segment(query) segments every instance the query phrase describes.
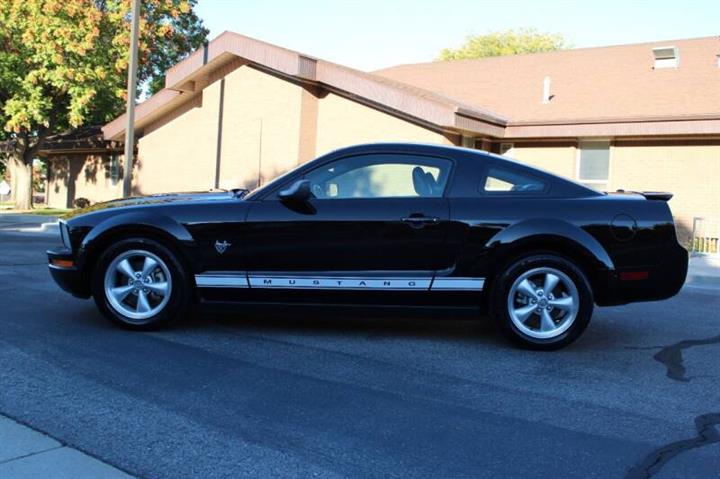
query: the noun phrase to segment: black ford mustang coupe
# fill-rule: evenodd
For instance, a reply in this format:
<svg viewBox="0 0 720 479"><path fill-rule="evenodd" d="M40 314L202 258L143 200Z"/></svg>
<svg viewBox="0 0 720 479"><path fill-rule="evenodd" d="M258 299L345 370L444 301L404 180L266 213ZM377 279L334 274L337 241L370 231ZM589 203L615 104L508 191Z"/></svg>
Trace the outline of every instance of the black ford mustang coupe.
<svg viewBox="0 0 720 479"><path fill-rule="evenodd" d="M553 350L573 342L587 326L595 306L669 298L677 293L685 281L689 255L677 241L667 193L601 193L543 171L485 152L450 147L412 144L370 144L341 149L314 160L249 193L240 190L199 194L172 194L116 200L89 208L60 223L63 247L48 252L50 272L60 287L80 298L93 297L103 314L120 325L135 329L152 328L188 314L199 303L293 303L423 307L464 307L488 310L504 334L524 347Z"/></svg>

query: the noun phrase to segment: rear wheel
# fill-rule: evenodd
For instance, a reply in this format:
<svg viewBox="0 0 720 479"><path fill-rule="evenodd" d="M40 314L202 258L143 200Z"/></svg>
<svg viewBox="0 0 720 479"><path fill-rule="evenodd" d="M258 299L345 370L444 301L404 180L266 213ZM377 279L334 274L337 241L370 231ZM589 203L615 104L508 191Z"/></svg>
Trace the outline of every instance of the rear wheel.
<svg viewBox="0 0 720 479"><path fill-rule="evenodd" d="M191 303L191 284L185 271L173 252L155 241L142 238L122 240L109 248L101 255L93 277L93 296L101 312L109 319L115 323L131 329L151 329L179 318L187 312Z"/></svg>
<svg viewBox="0 0 720 479"><path fill-rule="evenodd" d="M592 315L593 307L592 291L584 274L576 265L564 258L550 254L538 254L522 258L509 265L499 276L491 294L491 313L504 335L521 346L533 349L550 350L562 348L577 339L587 326Z"/></svg>

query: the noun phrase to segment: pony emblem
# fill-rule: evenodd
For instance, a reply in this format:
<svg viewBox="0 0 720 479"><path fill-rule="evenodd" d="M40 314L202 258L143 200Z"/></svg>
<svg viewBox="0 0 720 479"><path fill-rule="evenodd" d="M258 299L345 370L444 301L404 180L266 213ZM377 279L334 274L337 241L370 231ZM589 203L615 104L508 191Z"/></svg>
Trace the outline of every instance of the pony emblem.
<svg viewBox="0 0 720 479"><path fill-rule="evenodd" d="M224 240L222 242L218 241L215 242L215 247L216 251L220 254L223 254L232 243L231 243Z"/></svg>

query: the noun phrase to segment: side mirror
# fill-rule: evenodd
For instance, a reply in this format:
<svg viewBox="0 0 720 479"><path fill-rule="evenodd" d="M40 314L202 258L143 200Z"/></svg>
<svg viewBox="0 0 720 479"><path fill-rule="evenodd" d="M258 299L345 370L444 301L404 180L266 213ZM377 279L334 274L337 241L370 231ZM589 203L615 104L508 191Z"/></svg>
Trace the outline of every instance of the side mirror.
<svg viewBox="0 0 720 479"><path fill-rule="evenodd" d="M311 186L310 181L305 179L301 179L292 184L291 186L281 191L277 194L281 201L288 202L304 202L312 197Z"/></svg>

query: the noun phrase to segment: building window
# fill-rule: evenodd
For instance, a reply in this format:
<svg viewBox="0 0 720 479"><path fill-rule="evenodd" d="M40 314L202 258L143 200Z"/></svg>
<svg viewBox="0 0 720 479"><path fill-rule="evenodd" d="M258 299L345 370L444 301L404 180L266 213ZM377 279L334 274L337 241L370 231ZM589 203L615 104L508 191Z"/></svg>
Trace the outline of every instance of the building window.
<svg viewBox="0 0 720 479"><path fill-rule="evenodd" d="M665 47L661 47L653 48L654 64L654 69L671 68L677 68L679 65L679 52L677 47L673 46L667 46Z"/></svg>
<svg viewBox="0 0 720 479"><path fill-rule="evenodd" d="M461 146L465 148L468 148L475 149L476 145L476 139L473 137L468 137L463 135L462 137L462 141Z"/></svg>
<svg viewBox="0 0 720 479"><path fill-rule="evenodd" d="M578 160L577 177L580 182L594 189L601 191L606 191L608 187L609 175L610 145L610 141L584 141L579 143L579 153Z"/></svg>
<svg viewBox="0 0 720 479"><path fill-rule="evenodd" d="M500 145L499 154L505 156L511 156L514 145L513 143L501 143Z"/></svg>
<svg viewBox="0 0 720 479"><path fill-rule="evenodd" d="M111 184L114 186L119 182L120 178L120 165L119 156L116 152L111 155L109 168Z"/></svg>

